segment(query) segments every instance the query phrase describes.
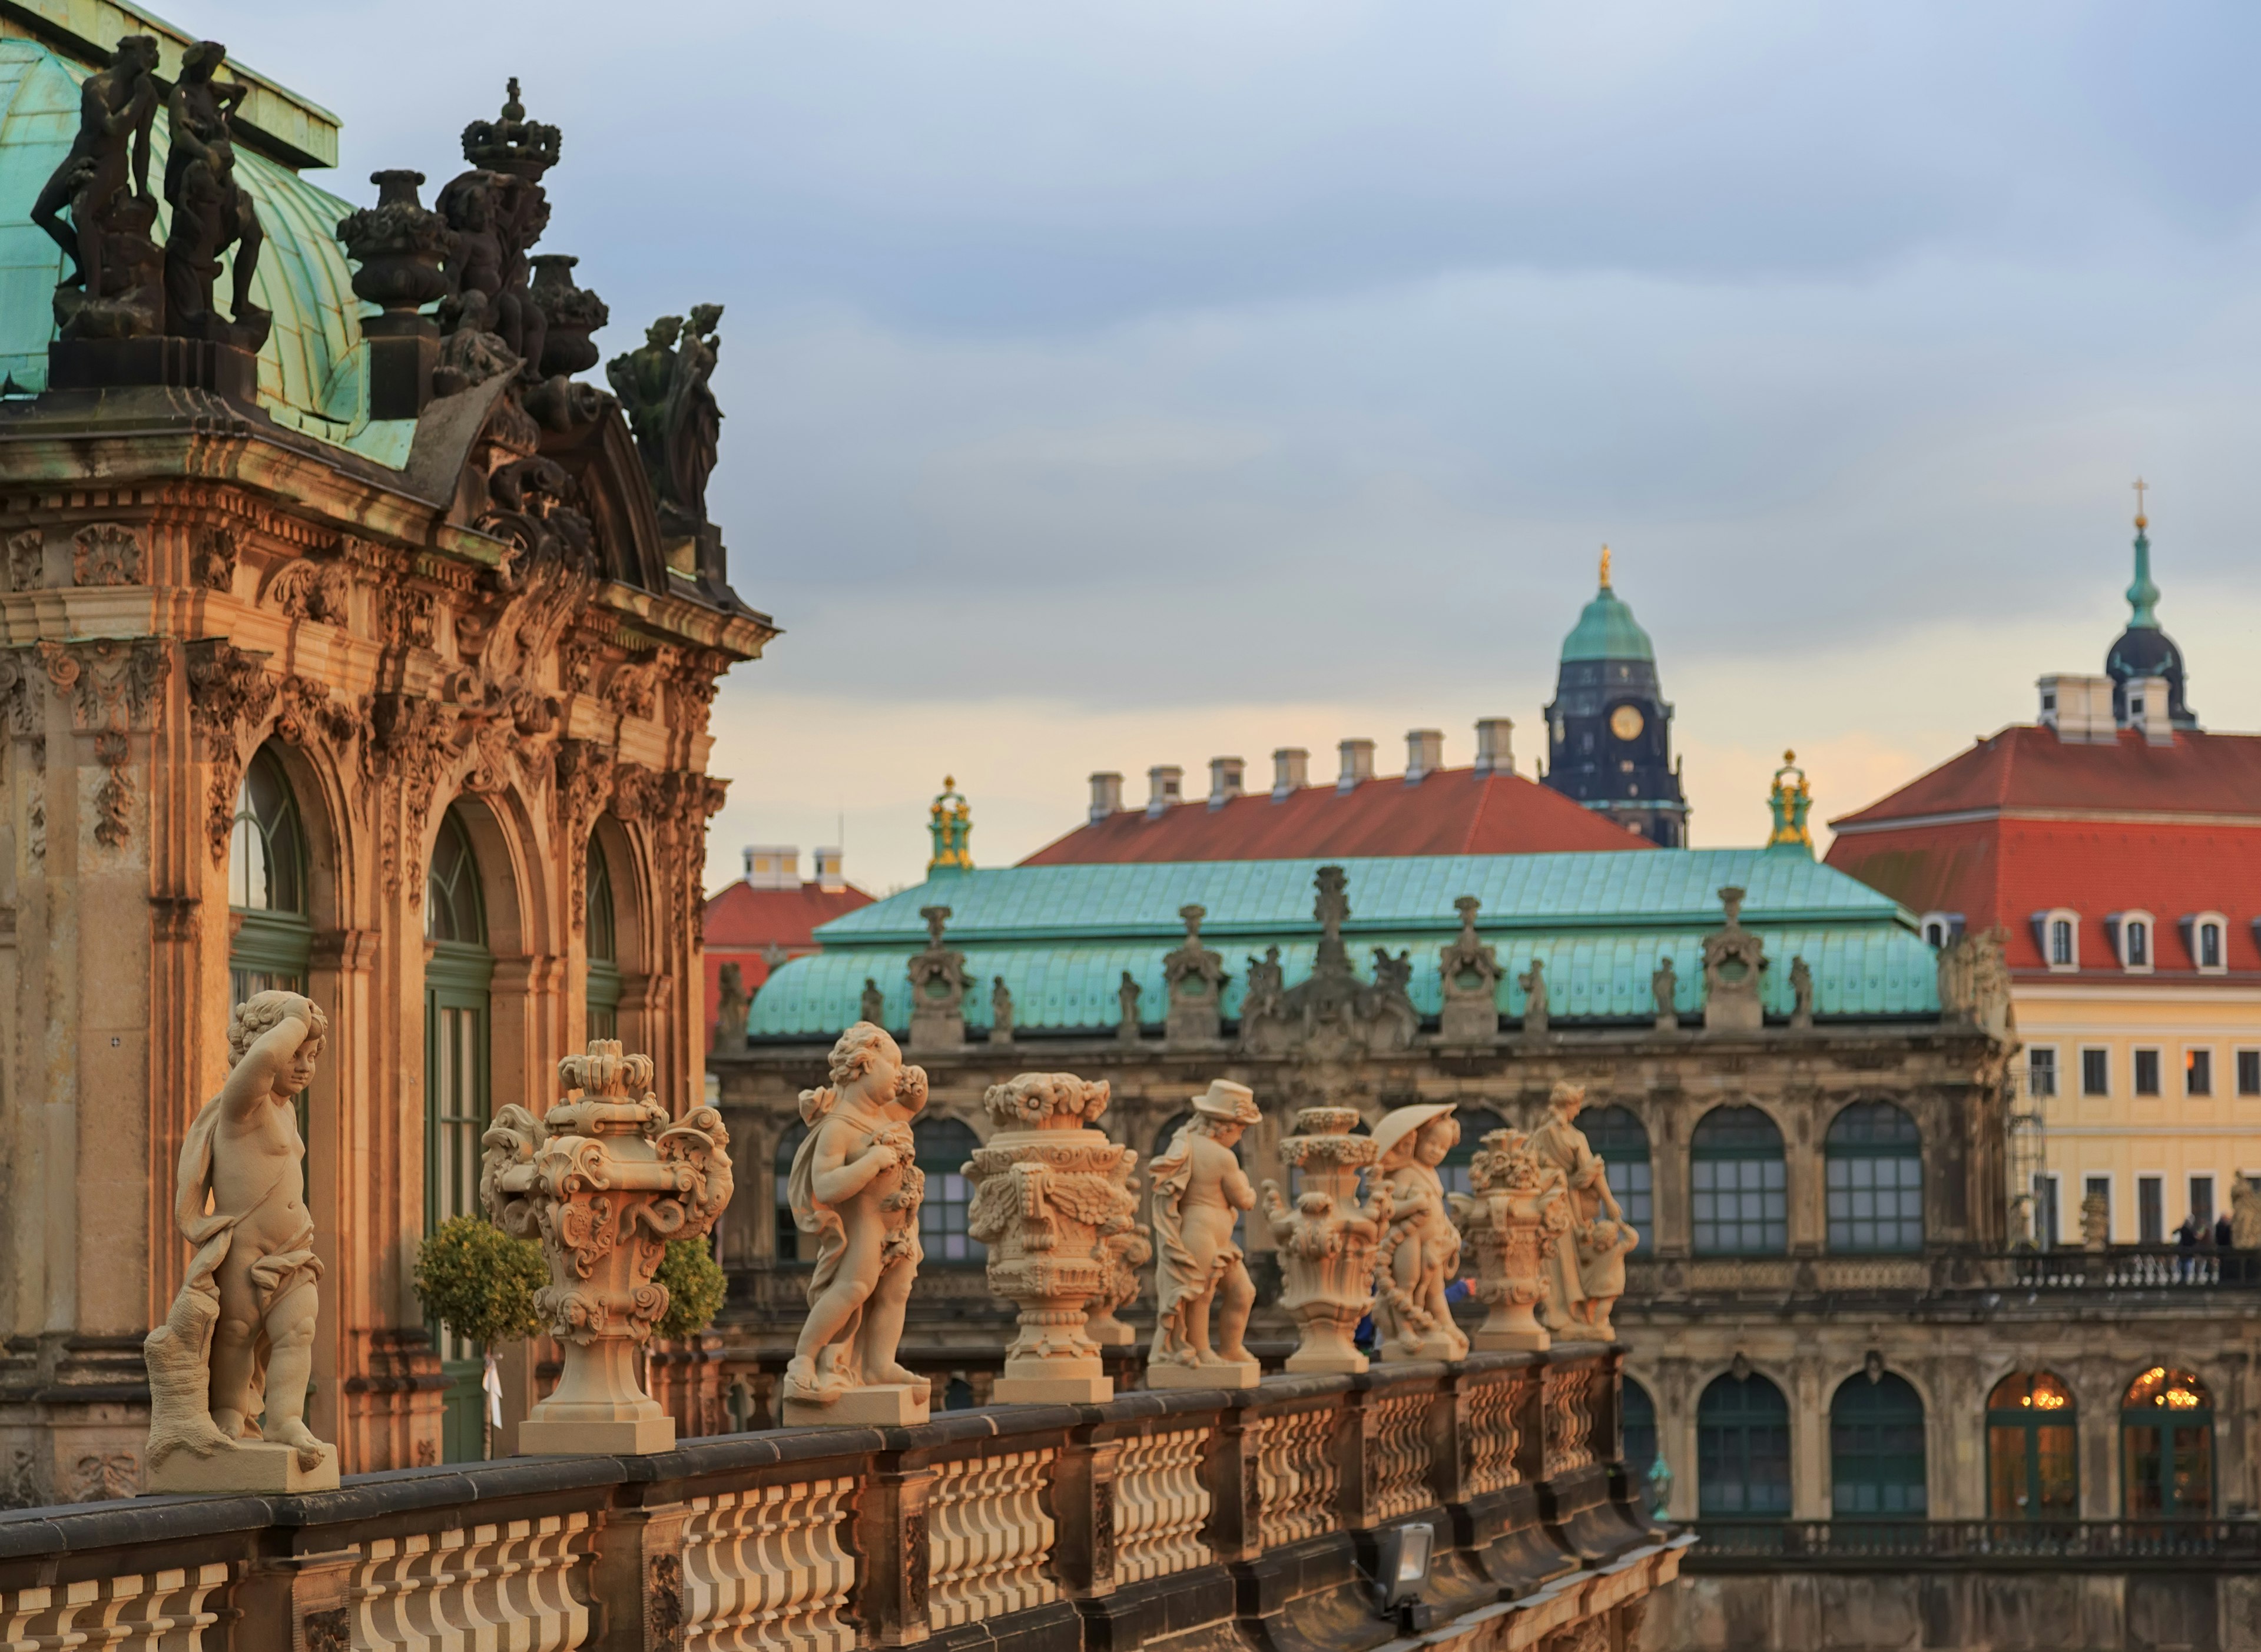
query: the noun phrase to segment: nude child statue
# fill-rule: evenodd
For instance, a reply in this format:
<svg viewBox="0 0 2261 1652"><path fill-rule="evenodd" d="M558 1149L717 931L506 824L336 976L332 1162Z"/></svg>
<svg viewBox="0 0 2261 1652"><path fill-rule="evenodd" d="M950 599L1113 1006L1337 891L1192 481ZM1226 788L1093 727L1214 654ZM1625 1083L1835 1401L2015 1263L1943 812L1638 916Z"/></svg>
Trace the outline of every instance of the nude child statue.
<svg viewBox="0 0 2261 1652"><path fill-rule="evenodd" d="M1195 1116L1178 1130L1168 1149L1150 1162L1158 1307L1145 1380L1149 1388L1231 1388L1255 1386L1261 1368L1243 1345L1245 1327L1254 1300L1254 1287L1232 1236L1237 1220L1257 1203L1255 1191L1233 1150L1245 1131L1262 1117L1249 1088L1220 1079L1194 1102ZM1212 1304L1217 1312L1214 1347L1209 1324Z"/></svg>
<svg viewBox="0 0 2261 1652"><path fill-rule="evenodd" d="M924 1188L909 1123L928 1101L925 1070L904 1064L899 1045L883 1028L861 1021L845 1031L829 1054L829 1086L800 1093L800 1111L808 1128L787 1178L790 1204L798 1227L816 1236L817 1261L808 1289L810 1309L784 1379L785 1422L789 1426L922 1423L929 1416L930 1383L896 1362L905 1314L922 1254L917 1217Z"/></svg>
<svg viewBox="0 0 2261 1652"><path fill-rule="evenodd" d="M320 1265L305 1196L304 1154L292 1101L311 1082L328 1028L321 1009L298 994L266 990L236 1007L228 1033L233 1070L189 1127L180 1158L175 1210L176 1224L197 1251L168 1318L144 1340L151 1386L150 1484L153 1490L311 1490L338 1483L334 1450L314 1437L303 1418L316 1325Z"/></svg>
<svg viewBox="0 0 2261 1652"><path fill-rule="evenodd" d="M1431 1103L1397 1109L1386 1115L1372 1133L1382 1153L1374 1174L1389 1192L1392 1220L1376 1261L1376 1292L1374 1311L1378 1357L1384 1361L1461 1359L1468 1353L1469 1340L1455 1324L1444 1292L1460 1269L1461 1240L1448 1212L1438 1169L1460 1138L1450 1103Z"/></svg>

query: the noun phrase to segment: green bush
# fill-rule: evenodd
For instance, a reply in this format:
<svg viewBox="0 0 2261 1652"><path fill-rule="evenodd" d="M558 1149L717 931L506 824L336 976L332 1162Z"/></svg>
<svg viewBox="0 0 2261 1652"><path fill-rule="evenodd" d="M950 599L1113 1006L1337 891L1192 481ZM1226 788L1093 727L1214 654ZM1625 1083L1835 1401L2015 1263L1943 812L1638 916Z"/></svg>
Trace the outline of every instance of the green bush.
<svg viewBox="0 0 2261 1652"><path fill-rule="evenodd" d="M483 1217L465 1215L448 1219L426 1239L418 1254L412 1282L427 1313L461 1338L485 1346L531 1335L543 1327L535 1306L535 1294L549 1282L546 1262L538 1243L509 1236Z"/></svg>
<svg viewBox="0 0 2261 1652"><path fill-rule="evenodd" d="M727 1287L725 1274L712 1254L706 1238L669 1242L654 1279L670 1292L669 1307L654 1329L657 1335L671 1339L686 1338L707 1328L725 1300Z"/></svg>

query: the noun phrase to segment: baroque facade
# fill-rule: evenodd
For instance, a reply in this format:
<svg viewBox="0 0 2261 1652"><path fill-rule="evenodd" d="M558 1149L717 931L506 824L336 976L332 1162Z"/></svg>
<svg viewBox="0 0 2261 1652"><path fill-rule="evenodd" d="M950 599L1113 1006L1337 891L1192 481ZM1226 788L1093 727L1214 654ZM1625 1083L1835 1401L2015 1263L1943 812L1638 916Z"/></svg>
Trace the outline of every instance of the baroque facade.
<svg viewBox="0 0 2261 1652"><path fill-rule="evenodd" d="M721 672L759 653L774 628L730 592L702 490L713 461L713 312L630 355L621 399L585 384L605 305L573 284L571 257L535 255L560 135L509 102L464 132L465 169L422 207L415 173L378 174L378 205L358 210L300 176L335 154L332 118L127 6L95 4L67 32L12 12L0 49L11 101L0 121L0 232L13 265L42 272L0 312L0 542L6 549L0 672L0 1187L8 1264L0 1273L0 1494L25 1505L135 1490L148 1408L140 1345L178 1286L187 1255L173 1230L173 1182L184 1126L226 1071L230 1006L262 986L293 986L325 1008L333 1048L304 1104L308 1194L325 1277L310 1419L351 1473L433 1462L477 1439L464 1364L428 1336L407 1273L429 1225L474 1208L478 1137L494 1107L547 1096L546 1074L594 1030L615 1031L656 1059L655 1088L679 1110L704 1087L699 936L706 823L722 794L707 771L708 710ZM86 111L79 147L146 137L174 212L167 256L184 270L231 259L233 283L135 287L155 248L133 220L135 195L69 197L76 234L33 219L85 176L58 109ZM216 90L218 106L157 103L154 77Z"/></svg>

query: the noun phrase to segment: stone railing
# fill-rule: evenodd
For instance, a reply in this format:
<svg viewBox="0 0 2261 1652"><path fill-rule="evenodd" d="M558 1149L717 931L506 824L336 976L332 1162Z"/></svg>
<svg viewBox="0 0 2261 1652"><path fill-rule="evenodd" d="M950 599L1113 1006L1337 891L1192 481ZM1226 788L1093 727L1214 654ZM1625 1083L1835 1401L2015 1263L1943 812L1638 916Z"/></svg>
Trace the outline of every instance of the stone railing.
<svg viewBox="0 0 2261 1652"><path fill-rule="evenodd" d="M1629 1261L1626 1302L1636 1308L1647 1301L1727 1297L1776 1300L1820 1296L1931 1296L1983 1290L2154 1291L2261 1288L2261 1251L2194 1247L2116 1246L2096 1251L2067 1248L1996 1253L1942 1251L1927 1254L1636 1258Z"/></svg>
<svg viewBox="0 0 2261 1652"><path fill-rule="evenodd" d="M240 1652L473 1646L639 1652L907 1645L1122 1648L1191 1631L1222 1640L1363 1648L1390 1638L1370 1595L1379 1531L1394 1524L1430 1524L1439 1546L1424 1600L1435 1646L1541 1648L1627 1644L1649 1592L1676 1574L1681 1548L1635 1515L1616 1455L1619 1350L1589 1345L1342 1375L1270 1378L1253 1390L1136 1393L1101 1405L1012 1406L950 1413L915 1428L793 1430L696 1440L661 1455L532 1458L349 1477L339 1491L300 1497L152 1498L0 1514L0 1646Z"/></svg>
<svg viewBox="0 0 2261 1652"><path fill-rule="evenodd" d="M2052 1565L2075 1570L2157 1563L2178 1567L2198 1562L2261 1569L2261 1522L2204 1519L2118 1521L1859 1519L1806 1521L1700 1520L1694 1526L1703 1542L1695 1569L1708 1572L1877 1564L1891 1569L1921 1563L2035 1569Z"/></svg>

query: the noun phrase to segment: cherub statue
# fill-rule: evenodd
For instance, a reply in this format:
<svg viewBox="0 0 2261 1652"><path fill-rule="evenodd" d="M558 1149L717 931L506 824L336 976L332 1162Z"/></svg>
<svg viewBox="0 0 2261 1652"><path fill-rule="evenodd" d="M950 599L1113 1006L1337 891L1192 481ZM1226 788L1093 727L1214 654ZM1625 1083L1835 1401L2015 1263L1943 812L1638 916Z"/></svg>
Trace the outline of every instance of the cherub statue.
<svg viewBox="0 0 2261 1652"><path fill-rule="evenodd" d="M1541 1165L1561 1171L1570 1203L1567 1230L1551 1235L1542 1261L1551 1291L1543 1311L1548 1331L1611 1340L1610 1311L1625 1288L1624 1255L1638 1245L1638 1232L1626 1220L1608 1183L1605 1166L1574 1121L1587 1102L1584 1087L1558 1081L1549 1097L1550 1117L1531 1138L1528 1147Z"/></svg>
<svg viewBox="0 0 2261 1652"><path fill-rule="evenodd" d="M923 1188L910 1122L927 1103L927 1078L922 1067L905 1065L896 1043L882 1027L861 1021L844 1031L829 1053L829 1086L800 1093L800 1110L808 1129L788 1174L788 1197L797 1226L816 1237L816 1263L807 1289L810 1309L783 1382L786 1423L922 1422L928 1414L929 1381L900 1366L896 1358L908 1301L922 1254L917 1232Z"/></svg>
<svg viewBox="0 0 2261 1652"><path fill-rule="evenodd" d="M1449 1215L1438 1168L1460 1138L1451 1103L1426 1103L1394 1110L1373 1131L1381 1154L1375 1174L1389 1192L1392 1219L1376 1261L1374 1316L1380 1359L1462 1359L1468 1353L1468 1340L1454 1322L1445 1290L1460 1271L1461 1239Z"/></svg>
<svg viewBox="0 0 2261 1652"><path fill-rule="evenodd" d="M1195 1116L1177 1131L1168 1149L1151 1162L1158 1309L1146 1376L1148 1387L1231 1388L1255 1385L1260 1370L1242 1341L1255 1292L1232 1232L1239 1214L1255 1208L1255 1191L1233 1151L1244 1131L1261 1118L1251 1089L1217 1079L1194 1103ZM1209 1320L1213 1303L1217 1309L1216 1348L1212 1347Z"/></svg>
<svg viewBox="0 0 2261 1652"><path fill-rule="evenodd" d="M302 1416L312 1364L321 1266L305 1198L304 1154L292 1100L310 1083L325 1044L327 1020L319 1007L298 994L264 990L235 1008L228 1033L233 1064L228 1078L190 1124L179 1158L175 1222L196 1251L166 1321L144 1340L153 1402L148 1455L152 1490L298 1490L337 1484L334 1449L314 1437Z"/></svg>

